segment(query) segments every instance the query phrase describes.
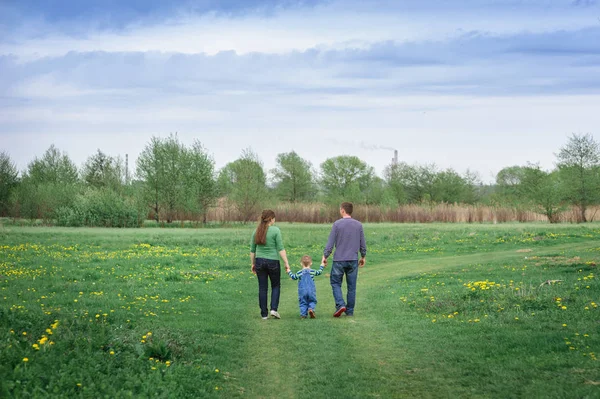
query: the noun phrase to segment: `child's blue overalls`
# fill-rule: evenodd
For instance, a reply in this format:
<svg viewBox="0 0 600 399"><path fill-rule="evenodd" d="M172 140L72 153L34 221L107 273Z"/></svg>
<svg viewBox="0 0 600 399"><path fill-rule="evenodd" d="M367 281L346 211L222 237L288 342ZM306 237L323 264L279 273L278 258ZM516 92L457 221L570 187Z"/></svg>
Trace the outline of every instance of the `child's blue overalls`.
<svg viewBox="0 0 600 399"><path fill-rule="evenodd" d="M301 274L298 286L298 292L300 312L301 316L307 316L308 310L309 309L315 310L316 305L317 301L316 296L316 287L310 273L310 269L302 269L302 274Z"/></svg>

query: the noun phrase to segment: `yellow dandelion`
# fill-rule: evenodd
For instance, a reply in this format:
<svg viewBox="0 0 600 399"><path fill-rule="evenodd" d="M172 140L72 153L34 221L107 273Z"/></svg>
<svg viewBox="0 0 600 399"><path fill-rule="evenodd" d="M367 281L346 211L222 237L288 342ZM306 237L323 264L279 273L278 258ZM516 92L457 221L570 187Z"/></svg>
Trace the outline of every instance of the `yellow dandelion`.
<svg viewBox="0 0 600 399"><path fill-rule="evenodd" d="M23 362L28 362L29 360L26 356L24 359L23 357Z"/></svg>
<svg viewBox="0 0 600 399"><path fill-rule="evenodd" d="M110 353L110 355L114 355L116 353L112 350L108 353Z"/></svg>

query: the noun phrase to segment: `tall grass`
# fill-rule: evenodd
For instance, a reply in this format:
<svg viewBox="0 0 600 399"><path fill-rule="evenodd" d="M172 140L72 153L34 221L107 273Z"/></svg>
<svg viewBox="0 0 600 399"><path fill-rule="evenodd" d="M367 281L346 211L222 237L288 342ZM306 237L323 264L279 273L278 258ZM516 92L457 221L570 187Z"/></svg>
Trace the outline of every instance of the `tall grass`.
<svg viewBox="0 0 600 399"><path fill-rule="evenodd" d="M449 204L448 203L419 205L414 204L395 207L388 207L373 205L356 205L353 216L359 220L372 223L388 222L401 223L431 223L435 222L450 223L495 223L518 222L547 222L546 216L531 211L510 207L479 205ZM280 203L271 207L276 213L278 221L304 223L330 223L339 218L338 207L319 203ZM211 209L208 214L208 220L223 223L235 222L242 220L242 216L233 208L222 203L219 206ZM559 221L570 223L581 222L578 210L570 209L559 216ZM588 220L594 220L600 207L595 207L587 210Z"/></svg>
<svg viewBox="0 0 600 399"><path fill-rule="evenodd" d="M353 217L361 221L371 223L474 223L547 222L546 216L529 210L513 207L440 203L438 204L414 204L391 207L376 205L356 205ZM339 218L338 206L321 203L278 203L267 207L274 210L279 222L323 224L331 223ZM207 226L241 223L246 219L227 199L221 199L217 206L210 208L207 214ZM160 223L153 222L155 215L151 211L144 222L139 222L140 227L202 227L202 215L191 212L179 212L175 214L173 223L167 223L161 214ZM95 224L85 223L65 223L64 218L51 221L28 221L20 219L4 220L3 224L26 225L57 225L79 226L83 225L120 226L119 223L107 224L107 222ZM558 215L557 221L561 223L582 223L581 215L578 209L571 208ZM588 221L592 222L600 219L600 206L587 208L586 215ZM259 216L260 209L255 216ZM126 225L135 225L133 222Z"/></svg>

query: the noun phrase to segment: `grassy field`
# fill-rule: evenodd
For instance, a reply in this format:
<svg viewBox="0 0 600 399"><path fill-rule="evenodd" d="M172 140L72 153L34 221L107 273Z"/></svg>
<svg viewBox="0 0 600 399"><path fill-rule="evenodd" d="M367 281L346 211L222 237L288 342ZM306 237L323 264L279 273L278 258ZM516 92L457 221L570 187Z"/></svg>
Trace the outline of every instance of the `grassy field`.
<svg viewBox="0 0 600 399"><path fill-rule="evenodd" d="M299 319L296 282L282 280L281 320L261 320L258 306L256 277L249 272L248 243L252 227L221 229L89 229L0 227L0 397L241 397L258 398L523 397L600 397L600 286L596 270L600 259L600 224L562 225L532 224L482 225L451 224L403 225L365 225L369 250L366 267L360 271L355 318L331 318L334 305L327 276L316 277L318 300L316 320ZM294 271L303 253L319 260L330 226L280 224Z"/></svg>

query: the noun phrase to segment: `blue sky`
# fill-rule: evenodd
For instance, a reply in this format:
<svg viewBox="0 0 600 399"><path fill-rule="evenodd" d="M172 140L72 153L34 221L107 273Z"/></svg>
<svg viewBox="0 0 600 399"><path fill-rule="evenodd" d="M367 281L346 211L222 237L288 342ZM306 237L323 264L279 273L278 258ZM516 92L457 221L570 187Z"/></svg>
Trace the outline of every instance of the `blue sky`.
<svg viewBox="0 0 600 399"><path fill-rule="evenodd" d="M114 156L128 153L133 163L152 135L165 136L174 131L185 144L198 138L214 156L218 168L237 158L243 149L251 147L270 169L278 153L294 150L317 166L328 157L344 154L357 155L381 172L392 156L391 148L398 149L400 158L409 163L434 163L440 168L478 171L484 181L490 181L502 167L538 161L544 168L552 168L555 154L571 133L590 133L600 139L600 2L593 0L515 0L283 1L270 0L212 1L12 1L0 2L0 149L8 152L20 169L54 143L80 164L98 148Z"/></svg>

